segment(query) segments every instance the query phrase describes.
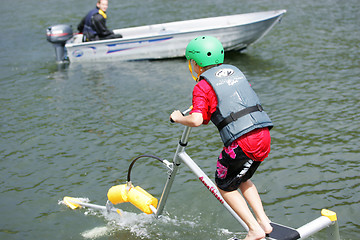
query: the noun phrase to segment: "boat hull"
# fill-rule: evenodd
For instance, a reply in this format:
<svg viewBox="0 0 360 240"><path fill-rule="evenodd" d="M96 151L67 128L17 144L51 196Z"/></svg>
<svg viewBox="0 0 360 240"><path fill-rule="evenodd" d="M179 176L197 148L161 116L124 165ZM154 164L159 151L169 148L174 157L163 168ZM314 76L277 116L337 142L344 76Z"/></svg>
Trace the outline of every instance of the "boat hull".
<svg viewBox="0 0 360 240"><path fill-rule="evenodd" d="M121 33L124 38L87 42L81 42L82 34L75 35L72 39L68 40L65 46L70 62L112 61L121 60L161 59L168 58L181 57L185 55L185 49L189 41L198 36L205 35L210 35L219 39L223 44L225 51L236 50L241 50L252 44L262 38L276 23L280 21L286 10L242 14L220 17L198 19L145 26L140 27L128 28L114 30L115 33ZM205 28L202 26L211 26L211 28Z"/></svg>

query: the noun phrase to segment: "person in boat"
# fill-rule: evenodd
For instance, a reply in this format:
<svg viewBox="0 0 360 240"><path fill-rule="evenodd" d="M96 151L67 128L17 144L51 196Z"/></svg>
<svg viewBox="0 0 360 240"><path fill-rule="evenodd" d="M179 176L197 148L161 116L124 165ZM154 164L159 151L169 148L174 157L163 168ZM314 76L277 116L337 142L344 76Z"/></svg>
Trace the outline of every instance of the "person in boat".
<svg viewBox="0 0 360 240"><path fill-rule="evenodd" d="M84 34L83 41L91 41L109 39L118 38L122 38L122 34L114 34L113 31L108 29L106 25L106 20L107 18L106 11L108 7L108 0L97 0L96 8L90 11L81 21L78 26L78 31Z"/></svg>
<svg viewBox="0 0 360 240"><path fill-rule="evenodd" d="M193 90L193 108L189 115L185 116L177 109L169 116L172 121L191 127L197 127L203 124L207 124L211 120L217 127L224 145L217 162L217 169L215 173L215 182L221 194L225 200L248 226L249 230L245 239L247 240L262 239L273 230L264 209L256 187L250 179L260 164L269 155L271 138L269 131L273 125L270 119L261 106L258 97L241 71L233 65L224 65L224 50L220 40L210 36L201 36L190 41L186 49L186 56L192 76L197 83ZM253 209L254 217L246 202ZM195 78L193 71L197 74Z"/></svg>

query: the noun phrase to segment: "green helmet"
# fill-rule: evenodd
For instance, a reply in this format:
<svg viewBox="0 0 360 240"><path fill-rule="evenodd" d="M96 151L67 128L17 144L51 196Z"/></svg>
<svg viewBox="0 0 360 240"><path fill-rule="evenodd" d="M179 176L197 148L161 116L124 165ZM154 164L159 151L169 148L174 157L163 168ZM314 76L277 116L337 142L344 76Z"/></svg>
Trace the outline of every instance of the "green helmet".
<svg viewBox="0 0 360 240"><path fill-rule="evenodd" d="M224 51L223 47L221 43L217 38L210 36L202 36L194 39L190 41L186 48L185 56L189 60L193 59L199 66L204 67L211 65L218 64L222 64L224 61Z"/></svg>

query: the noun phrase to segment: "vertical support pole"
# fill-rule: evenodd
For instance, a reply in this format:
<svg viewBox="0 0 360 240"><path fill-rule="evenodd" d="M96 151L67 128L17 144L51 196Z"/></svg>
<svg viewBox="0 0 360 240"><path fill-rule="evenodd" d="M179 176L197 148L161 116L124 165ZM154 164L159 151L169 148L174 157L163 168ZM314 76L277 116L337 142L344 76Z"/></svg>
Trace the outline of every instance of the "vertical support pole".
<svg viewBox="0 0 360 240"><path fill-rule="evenodd" d="M328 235L328 238L326 239L333 240L340 240L339 227L338 225L336 213L332 211L326 209L322 209L321 213L323 217L324 216L327 217L332 221L332 225L328 227L327 231Z"/></svg>
<svg viewBox="0 0 360 240"><path fill-rule="evenodd" d="M173 183L178 169L179 165L173 164L173 170L169 172L169 175L167 180L161 197L159 202L158 207L156 211L155 217L158 218L162 213L164 208L169 194ZM178 154L175 154L175 158L177 155Z"/></svg>
<svg viewBox="0 0 360 240"><path fill-rule="evenodd" d="M340 240L340 236L339 231L338 222L336 221L327 229L328 233L328 238L326 239L333 240Z"/></svg>
<svg viewBox="0 0 360 240"><path fill-rule="evenodd" d="M157 219L162 213L165 205L169 194L176 175L178 169L180 164L180 159L179 157L180 153L184 152L188 142L189 134L190 136L191 127L186 126L184 130L180 141L179 141L177 149L175 154L173 158L173 170L169 172L169 175L166 183L161 197L158 206L155 216Z"/></svg>

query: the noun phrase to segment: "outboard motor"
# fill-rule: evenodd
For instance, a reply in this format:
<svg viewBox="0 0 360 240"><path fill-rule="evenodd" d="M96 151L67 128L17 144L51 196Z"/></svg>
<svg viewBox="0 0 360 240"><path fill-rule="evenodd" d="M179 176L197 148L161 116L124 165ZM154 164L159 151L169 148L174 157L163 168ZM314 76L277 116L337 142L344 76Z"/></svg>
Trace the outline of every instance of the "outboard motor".
<svg viewBox="0 0 360 240"><path fill-rule="evenodd" d="M58 25L56 25L48 27L47 30L47 40L51 43L52 43L55 49L56 59L57 63L62 63L64 62L66 57L65 46L66 41L72 38L73 34L72 27L68 25L62 24Z"/></svg>

